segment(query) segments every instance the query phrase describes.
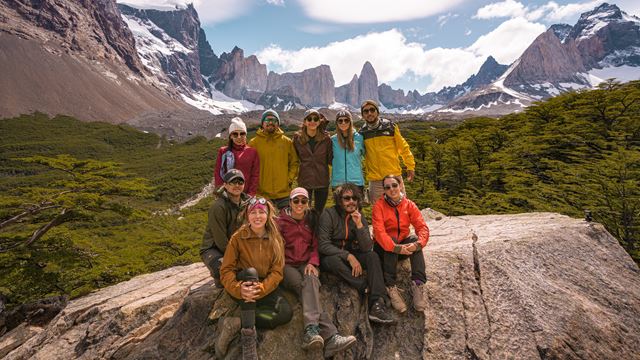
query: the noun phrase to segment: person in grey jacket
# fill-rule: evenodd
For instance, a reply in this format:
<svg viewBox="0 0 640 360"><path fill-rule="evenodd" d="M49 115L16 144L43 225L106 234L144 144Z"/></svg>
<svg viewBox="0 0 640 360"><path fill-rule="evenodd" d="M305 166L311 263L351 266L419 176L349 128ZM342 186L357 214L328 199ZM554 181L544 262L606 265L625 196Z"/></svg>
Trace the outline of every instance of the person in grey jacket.
<svg viewBox="0 0 640 360"><path fill-rule="evenodd" d="M386 304L389 299L384 282L381 264L378 256L373 250L373 244L366 219L360 212L362 197L359 187L351 183L347 183L335 188L334 197L335 206L325 209L320 218L318 228L318 245L321 256L320 262L321 270L336 274L361 293L369 292L369 321L381 323L392 323L393 319L387 311ZM366 270L366 277L363 276L363 269Z"/></svg>
<svg viewBox="0 0 640 360"><path fill-rule="evenodd" d="M242 224L242 220L238 219L238 215L250 197L244 193L245 179L243 173L237 169L231 169L224 174L223 179L223 185L217 193L218 197L211 206L208 213L208 223L203 236L203 241L200 250L200 255L215 281L217 287L221 288L220 277L220 268L225 250L228 242L232 235Z"/></svg>

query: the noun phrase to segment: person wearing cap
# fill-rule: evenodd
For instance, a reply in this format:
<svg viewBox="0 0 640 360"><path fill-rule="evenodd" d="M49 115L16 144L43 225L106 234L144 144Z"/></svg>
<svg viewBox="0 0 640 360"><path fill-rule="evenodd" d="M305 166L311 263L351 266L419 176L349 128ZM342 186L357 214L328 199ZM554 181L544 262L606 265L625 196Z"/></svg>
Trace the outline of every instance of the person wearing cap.
<svg viewBox="0 0 640 360"><path fill-rule="evenodd" d="M290 194L290 205L282 210L277 220L278 227L285 242L285 261L283 286L296 293L302 305L303 313L304 331L302 348L306 350L311 349L324 349L324 356L328 358L339 352L351 347L356 341L354 336L342 336L337 333L337 329L323 309L320 300L319 288L320 288L319 272L318 268L320 264L316 231L318 213L309 207L309 195L306 189L299 187L292 190Z"/></svg>
<svg viewBox="0 0 640 360"><path fill-rule="evenodd" d="M364 179L362 167L362 160L365 154L363 138L354 128L352 121L351 113L346 110L341 110L336 115L336 133L331 137L333 157L332 160L332 167L331 186L335 188L340 185L348 182L357 185L364 194Z"/></svg>
<svg viewBox="0 0 640 360"><path fill-rule="evenodd" d="M223 176L229 169L239 169L245 176L245 191L248 195L253 196L257 193L260 170L260 163L258 153L255 149L247 145L247 127L241 118L236 117L231 120L228 130L229 136L227 145L219 148L216 160L214 175L215 187L218 188L223 185Z"/></svg>
<svg viewBox="0 0 640 360"><path fill-rule="evenodd" d="M261 117L261 128L256 132L256 136L249 142L250 146L257 150L260 160L260 176L258 186L258 194L272 201L279 209L288 206L288 199L292 184L297 174L298 164L298 159L291 139L284 135L284 133L280 128L280 118L278 114L275 110L269 109L264 112Z"/></svg>
<svg viewBox="0 0 640 360"><path fill-rule="evenodd" d="M245 179L243 173L237 169L231 169L222 177L223 185L216 193L218 198L212 203L208 213L208 222L203 237L202 245L200 249L200 255L215 281L216 286L222 287L220 280L220 268L224 253L230 238L240 226L242 221L238 219L238 215L243 208L249 197L243 192L245 187Z"/></svg>
<svg viewBox="0 0 640 360"><path fill-rule="evenodd" d="M399 158L401 158L407 169L407 181L413 181L415 170L415 160L408 144L402 136L398 125L387 119L380 118L378 104L372 100L365 100L361 106L361 114L365 121L365 123L360 130L360 134L363 136L366 153L365 160L365 169L367 181L369 182L369 198L372 205L384 194L382 182L383 178L388 174L401 174L402 170Z"/></svg>
<svg viewBox="0 0 640 360"><path fill-rule="evenodd" d="M347 183L337 187L334 191L333 196L335 206L325 209L320 217L318 228L318 246L321 257L321 269L336 275L363 294L368 292L368 317L371 322L384 323L393 323L393 319L387 310L386 305L389 299L384 283L383 274L380 259L373 250L373 243L366 219L361 212L362 196L358 187L354 184Z"/></svg>
<svg viewBox="0 0 640 360"><path fill-rule="evenodd" d="M256 328L271 329L289 322L292 317L291 307L278 286L283 278L284 262L285 256L283 240L277 228L276 219L276 211L271 202L261 197L257 197L249 199L244 216L244 223L232 236L227 246L220 271L221 281L226 292L240 304L240 341L244 360L257 360L257 337ZM223 358L224 354L217 354L217 358Z"/></svg>
<svg viewBox="0 0 640 360"><path fill-rule="evenodd" d="M320 124L321 118L319 112L314 109L310 109L305 112L302 127L293 137L293 143L299 162L297 182L309 192L309 200L313 202L313 206L320 214L323 210L327 200L330 181L329 166L333 157L331 140L328 132L320 130Z"/></svg>

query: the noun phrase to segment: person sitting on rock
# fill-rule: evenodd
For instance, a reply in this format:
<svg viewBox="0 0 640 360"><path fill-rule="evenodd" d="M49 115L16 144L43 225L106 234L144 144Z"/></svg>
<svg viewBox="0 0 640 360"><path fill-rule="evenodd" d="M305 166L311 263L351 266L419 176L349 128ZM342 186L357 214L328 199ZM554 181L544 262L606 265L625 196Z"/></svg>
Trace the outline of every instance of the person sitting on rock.
<svg viewBox="0 0 640 360"><path fill-rule="evenodd" d="M200 250L200 255L204 264L206 265L215 281L216 286L220 288L222 287L220 280L220 268L222 261L223 255L226 249L229 239L242 223L238 216L249 197L243 192L245 187L245 179L243 173L237 169L231 169L226 172L222 178L223 184L217 193L217 198L212 204L208 213L208 222L203 237L203 241Z"/></svg>
<svg viewBox="0 0 640 360"><path fill-rule="evenodd" d="M369 321L381 323L393 323L393 318L388 313L385 305L388 300L388 295L384 283L380 260L377 254L372 250L373 245L366 220L359 211L362 198L359 188L355 184L347 183L336 188L333 195L335 206L325 209L320 218L318 232L319 251L321 255L321 269L336 274L361 293L369 292ZM366 278L362 276L366 269Z"/></svg>
<svg viewBox="0 0 640 360"><path fill-rule="evenodd" d="M245 222L230 239L225 252L220 270L221 281L226 292L238 301L240 307L241 343L243 359L257 359L256 338L256 327L261 328L271 329L289 322L292 316L291 307L278 287L283 278L284 260L284 244L275 220L275 207L267 200L261 197L251 198L248 203L245 214Z"/></svg>
<svg viewBox="0 0 640 360"><path fill-rule="evenodd" d="M306 350L311 349L324 349L324 355L327 359L338 352L348 349L357 341L354 336L342 336L337 333L337 328L330 320L328 314L324 311L320 302L319 258L317 237L315 233L318 217L314 209L309 208L309 193L305 188L297 187L290 194L290 206L282 209L277 220L279 229L285 242L285 261L283 287L294 291L298 296L302 305L304 321L304 332L302 348Z"/></svg>
<svg viewBox="0 0 640 360"><path fill-rule="evenodd" d="M392 305L396 310L402 313L406 311L407 307L396 285L397 277L397 262L409 257L411 266L411 286L413 297L413 304L416 311L424 311L426 307L423 290L423 286L426 282L425 262L422 250L426 245L429 237L429 230L424 219L415 203L407 198L401 190L401 180L399 176L388 175L383 178L384 195L374 204L372 218L375 242L375 250L381 258L385 281ZM410 235L410 224L414 227L416 235Z"/></svg>

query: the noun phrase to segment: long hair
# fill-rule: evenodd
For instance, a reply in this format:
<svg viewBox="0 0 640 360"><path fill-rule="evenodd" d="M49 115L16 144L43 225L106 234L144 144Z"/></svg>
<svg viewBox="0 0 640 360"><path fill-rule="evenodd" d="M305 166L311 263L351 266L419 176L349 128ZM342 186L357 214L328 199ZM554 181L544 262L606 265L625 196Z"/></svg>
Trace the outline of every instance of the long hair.
<svg viewBox="0 0 640 360"><path fill-rule="evenodd" d="M354 151L355 146L354 143L354 136L355 130L353 126L353 121L351 115L348 111L339 111L336 116L336 131L338 143L340 147L349 151ZM337 119L341 117L348 117L350 121L349 122L349 128L347 131L347 135L345 136L340 129L337 123Z"/></svg>
<svg viewBox="0 0 640 360"><path fill-rule="evenodd" d="M307 127L305 122L305 118L302 123L301 128L300 130L296 132L296 134L299 139L301 144L304 145L311 139L307 133ZM319 125L317 129L316 134L314 137L317 142L318 142L322 141L325 137L329 137L326 131L320 126L322 122L319 122Z"/></svg>
<svg viewBox="0 0 640 360"><path fill-rule="evenodd" d="M277 215L275 206L270 201L266 201L265 205L267 206L267 220L265 225L265 229L269 239L269 244L273 248L275 256L274 261L284 264L284 241L280 233L275 219ZM237 230L238 232L242 231L247 232L251 230L248 220L249 206L247 205L244 209L242 214L243 221L243 225Z"/></svg>
<svg viewBox="0 0 640 360"><path fill-rule="evenodd" d="M348 182L339 186L334 190L333 195L334 202L338 207L343 208L342 203L342 197L346 191L351 191L352 195L357 199L358 209L361 210L362 208L362 194L359 187L357 185Z"/></svg>

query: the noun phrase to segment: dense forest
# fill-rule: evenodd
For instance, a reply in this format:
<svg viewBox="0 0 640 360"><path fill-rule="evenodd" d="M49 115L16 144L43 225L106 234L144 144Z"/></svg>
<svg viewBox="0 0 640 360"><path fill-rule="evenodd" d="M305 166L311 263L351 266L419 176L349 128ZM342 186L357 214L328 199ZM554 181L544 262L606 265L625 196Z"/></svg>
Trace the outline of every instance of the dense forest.
<svg viewBox="0 0 640 360"><path fill-rule="evenodd" d="M0 294L10 306L52 295L65 294L75 297L136 275L199 260L198 251L210 198L187 210L175 211L176 205L200 191L211 179L215 153L222 141L197 137L180 144L123 125L117 126L101 123L86 123L64 116L51 118L41 113L0 121ZM449 215L553 211L579 218L589 216L606 227L636 261L640 260L640 81L620 84L609 80L596 90L567 93L529 107L523 112L499 118L473 118L460 123L406 122L399 124L417 160L417 179L407 187L408 196L422 208L430 207Z"/></svg>

